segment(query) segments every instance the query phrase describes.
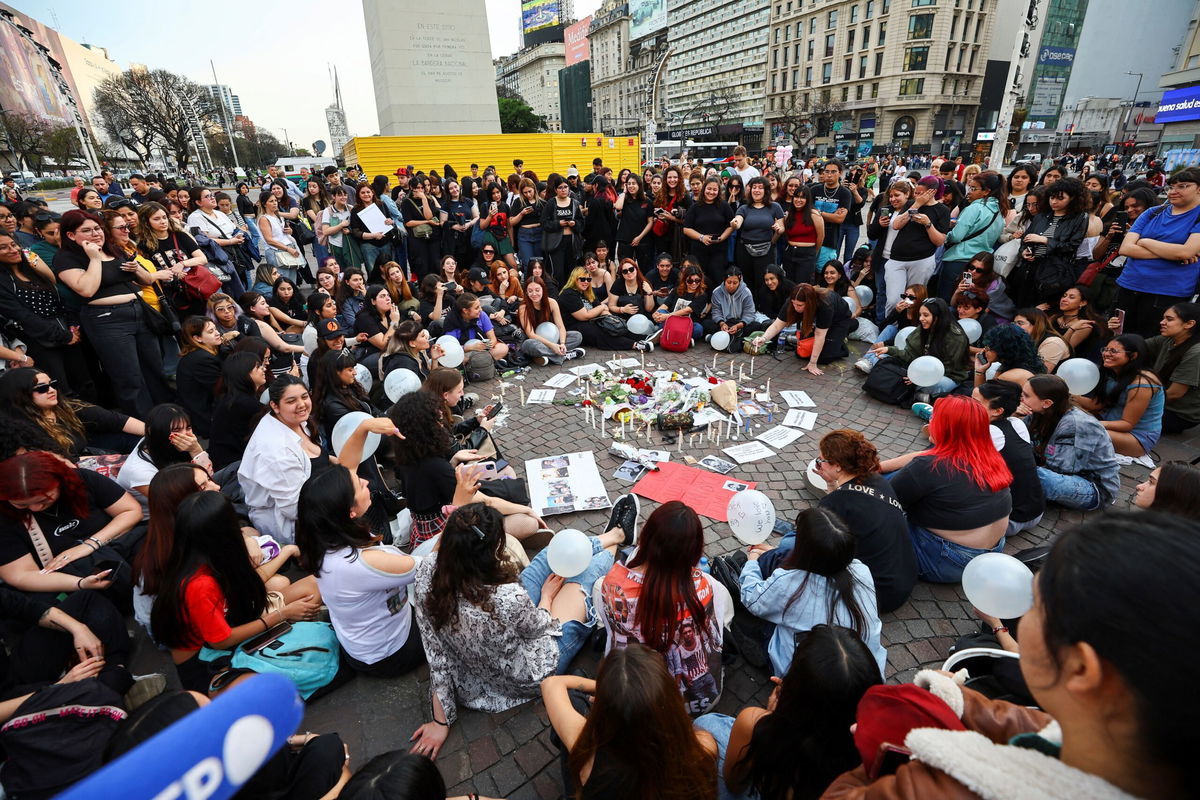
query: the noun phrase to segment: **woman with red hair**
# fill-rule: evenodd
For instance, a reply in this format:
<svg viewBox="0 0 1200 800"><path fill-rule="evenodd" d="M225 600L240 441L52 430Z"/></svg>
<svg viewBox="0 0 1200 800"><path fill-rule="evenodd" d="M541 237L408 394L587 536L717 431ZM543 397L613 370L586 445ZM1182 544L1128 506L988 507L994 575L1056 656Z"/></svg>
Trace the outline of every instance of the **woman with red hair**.
<svg viewBox="0 0 1200 800"><path fill-rule="evenodd" d="M964 566L979 553L1002 551L1012 502L1009 489L1013 476L991 440L988 416L982 406L967 396L951 395L936 400L929 430L932 448L883 463L882 471L897 470L891 477L891 485L906 512L921 580L951 584L960 580Z"/></svg>
<svg viewBox="0 0 1200 800"><path fill-rule="evenodd" d="M118 586L122 604L128 604L130 586L130 565L145 530L130 533L143 519L140 504L112 480L92 470L78 469L58 456L33 450L0 462L0 581L24 592L52 594Z"/></svg>
<svg viewBox="0 0 1200 800"><path fill-rule="evenodd" d="M732 616L732 602L725 588L696 567L703 553L703 526L694 510L678 501L669 501L654 511L648 518L638 537L638 552L625 564L616 563L604 578L600 590L602 602L595 604L601 609L608 634L607 649L622 648L633 642L644 644L662 655L681 692L688 712L693 715L709 711L721 694L723 676L722 661L722 628Z"/></svg>

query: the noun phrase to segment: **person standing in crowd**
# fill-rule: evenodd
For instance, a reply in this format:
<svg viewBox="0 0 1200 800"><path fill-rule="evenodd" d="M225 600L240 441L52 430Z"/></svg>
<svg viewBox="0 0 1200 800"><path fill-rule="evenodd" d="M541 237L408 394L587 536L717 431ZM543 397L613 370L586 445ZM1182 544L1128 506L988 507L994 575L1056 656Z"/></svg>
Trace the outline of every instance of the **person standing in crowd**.
<svg viewBox="0 0 1200 800"><path fill-rule="evenodd" d="M784 210L771 198L766 178L752 178L747 187L747 201L739 206L730 223L731 227L738 232L736 247L736 264L754 287L760 285L762 272L768 264L773 263L775 238L783 233L784 221Z"/></svg>
<svg viewBox="0 0 1200 800"><path fill-rule="evenodd" d="M842 174L844 167L841 161L833 159L823 165L820 174L820 182L811 186L814 200L813 205L820 214L824 223L823 247L829 252L818 254L817 263L823 263L830 258L836 258L836 244L841 241L841 227L846 221L853 203L853 196L850 190L842 184Z"/></svg>
<svg viewBox="0 0 1200 800"><path fill-rule="evenodd" d="M782 261L788 280L795 284L812 283L815 276L817 254L821 252L825 239L825 227L824 216L815 209L811 187L799 183L785 208L784 229L783 239L786 243Z"/></svg>
<svg viewBox="0 0 1200 800"><path fill-rule="evenodd" d="M732 221L735 211L722 199L722 188L719 178L713 177L704 182L699 196L686 211L683 226L683 236L691 240L689 250L699 261L710 283L714 285L722 279L727 265L726 255L727 249L726 242L733 233ZM631 176L632 182L637 179Z"/></svg>
<svg viewBox="0 0 1200 800"><path fill-rule="evenodd" d="M356 201L350 215L349 235L357 241L361 252L365 270L369 273L374 271L382 256L387 255L389 259L392 244L395 240L397 222L378 198L370 185L363 183L356 188ZM382 230L372 230L363 220L361 215L368 209L374 209L382 218L381 223L372 227L382 226ZM431 264L425 271L433 269Z"/></svg>
<svg viewBox="0 0 1200 800"><path fill-rule="evenodd" d="M945 241L951 226L950 211L941 201L944 189L941 179L927 175L912 186L912 200L890 215L889 229L897 231L884 266L888 307L895 306L904 287L915 283L926 284L935 271L935 252Z"/></svg>
<svg viewBox="0 0 1200 800"><path fill-rule="evenodd" d="M569 187L561 175L552 174L547 182L551 197L546 201L541 218L541 224L543 233L542 248L556 281L563 286L567 286L567 276L577 265L580 254L583 218L580 203L570 195Z"/></svg>
<svg viewBox="0 0 1200 800"><path fill-rule="evenodd" d="M635 258L644 273L648 273L651 261L655 256L652 243L648 240L653 226L653 200L647 196L641 179L630 173L625 180L624 189L613 206L619 218L616 234L616 255L619 260L629 257Z"/></svg>
<svg viewBox="0 0 1200 800"><path fill-rule="evenodd" d="M409 258L412 272L418 279L436 270L441 253L443 209L436 199L427 193L423 184L413 185L411 193L399 204L404 226L408 232L407 242ZM368 270L375 266L374 260L366 258ZM389 243L394 237L394 231L389 231ZM376 243L377 248L384 246ZM368 255L364 247L364 256ZM361 198L362 192L361 187L359 193Z"/></svg>
<svg viewBox="0 0 1200 800"><path fill-rule="evenodd" d="M938 296L949 302L954 293L967 276L973 258L980 252L990 253L994 248L1005 223L1009 210L1004 178L997 172L991 170L973 175L967 182L967 197L970 202L959 214L957 221L944 240L945 247L938 279Z"/></svg>

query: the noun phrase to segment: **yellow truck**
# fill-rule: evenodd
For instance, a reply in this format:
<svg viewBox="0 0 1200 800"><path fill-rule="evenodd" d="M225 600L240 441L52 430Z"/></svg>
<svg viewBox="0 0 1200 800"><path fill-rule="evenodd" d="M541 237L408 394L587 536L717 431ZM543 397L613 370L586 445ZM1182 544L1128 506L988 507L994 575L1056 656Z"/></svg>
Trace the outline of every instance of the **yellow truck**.
<svg viewBox="0 0 1200 800"><path fill-rule="evenodd" d="M640 136L607 137L601 134L561 133L525 134L355 137L345 145L343 152L345 165L359 165L368 181L376 175L394 176L397 168L411 165L423 173L435 168L441 175L446 164L451 165L460 178L471 175L470 164L478 163L480 175L490 165L494 165L502 180L513 172L513 158L523 158L525 170L531 170L543 181L554 171L565 176L573 164L582 178L591 172L593 159L599 157L615 174L625 167L640 174L641 152Z"/></svg>

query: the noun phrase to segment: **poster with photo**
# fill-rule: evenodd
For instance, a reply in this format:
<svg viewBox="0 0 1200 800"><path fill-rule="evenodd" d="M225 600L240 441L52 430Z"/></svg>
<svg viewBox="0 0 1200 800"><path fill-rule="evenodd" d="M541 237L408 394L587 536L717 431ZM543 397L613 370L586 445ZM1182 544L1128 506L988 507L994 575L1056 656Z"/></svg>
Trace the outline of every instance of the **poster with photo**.
<svg viewBox="0 0 1200 800"><path fill-rule="evenodd" d="M542 516L611 507L611 503L592 452L588 451L530 459L525 461L526 478L532 507Z"/></svg>

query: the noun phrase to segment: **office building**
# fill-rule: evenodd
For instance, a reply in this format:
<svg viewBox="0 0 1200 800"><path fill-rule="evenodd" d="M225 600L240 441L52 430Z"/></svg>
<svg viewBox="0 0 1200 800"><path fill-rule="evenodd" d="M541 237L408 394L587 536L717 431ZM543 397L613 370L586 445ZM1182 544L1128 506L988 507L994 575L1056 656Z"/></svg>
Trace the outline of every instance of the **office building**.
<svg viewBox="0 0 1200 800"><path fill-rule="evenodd" d="M232 120L243 113L238 95L232 93L227 85L211 84L204 87L210 94L217 105L222 119Z"/></svg>
<svg viewBox="0 0 1200 800"><path fill-rule="evenodd" d="M559 98L559 73L565 65L564 43L560 40L547 42L524 48L514 54L495 60L495 83L518 93L535 113L545 119L547 131L558 132L562 131Z"/></svg>
<svg viewBox="0 0 1200 800"><path fill-rule="evenodd" d="M1158 105L1155 121L1162 124L1162 131L1159 147L1161 153L1166 154L1176 151L1193 151L1200 147L1200 1L1193 6L1183 42L1171 67L1156 82L1147 75L1146 83L1156 83L1159 88L1165 90ZM1184 160L1193 162L1199 154L1193 153Z"/></svg>
<svg viewBox="0 0 1200 800"><path fill-rule="evenodd" d="M588 37L591 65L592 91L592 130L612 135L644 135L646 123L652 119L665 127L667 118L665 82L669 66L665 0L606 0L593 16Z"/></svg>

